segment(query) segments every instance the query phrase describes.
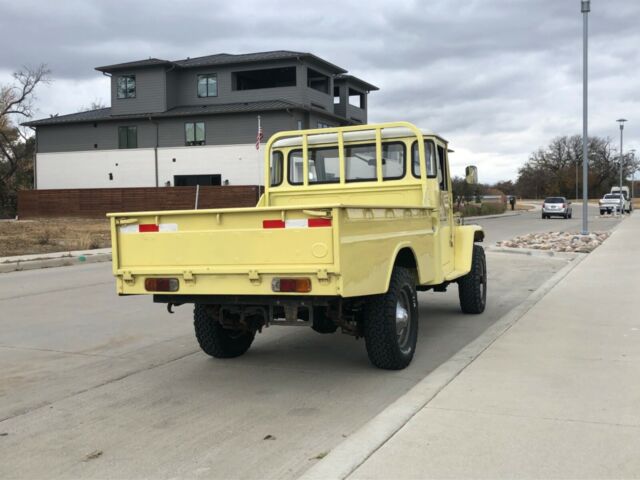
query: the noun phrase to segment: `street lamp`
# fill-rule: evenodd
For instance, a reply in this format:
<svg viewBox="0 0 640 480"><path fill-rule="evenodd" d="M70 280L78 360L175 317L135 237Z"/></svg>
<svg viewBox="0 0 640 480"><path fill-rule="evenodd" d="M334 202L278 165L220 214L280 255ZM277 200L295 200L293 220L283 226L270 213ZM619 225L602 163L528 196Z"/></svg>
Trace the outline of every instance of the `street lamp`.
<svg viewBox="0 0 640 480"><path fill-rule="evenodd" d="M582 232L583 236L588 234L588 74L588 14L590 10L590 0L581 0L581 11L583 15L583 185Z"/></svg>
<svg viewBox="0 0 640 480"><path fill-rule="evenodd" d="M623 198L624 198L622 189L623 171L623 158L624 160L623 151L623 134L624 124L627 120L623 118L619 118L621 119L616 120L620 126L620 145L619 178L619 189L621 208L621 214L625 213L624 212L624 205Z"/></svg>

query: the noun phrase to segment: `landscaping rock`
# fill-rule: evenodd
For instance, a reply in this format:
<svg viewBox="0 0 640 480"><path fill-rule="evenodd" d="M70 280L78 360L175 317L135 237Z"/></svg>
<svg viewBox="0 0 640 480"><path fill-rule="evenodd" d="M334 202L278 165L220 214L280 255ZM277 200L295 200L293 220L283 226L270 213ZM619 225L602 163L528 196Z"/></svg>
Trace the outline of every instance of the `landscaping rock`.
<svg viewBox="0 0 640 480"><path fill-rule="evenodd" d="M499 247L536 249L557 252L565 252L590 253L607 239L611 232L593 232L586 235L564 232L549 232L547 233L538 233L519 236L509 240L497 242Z"/></svg>

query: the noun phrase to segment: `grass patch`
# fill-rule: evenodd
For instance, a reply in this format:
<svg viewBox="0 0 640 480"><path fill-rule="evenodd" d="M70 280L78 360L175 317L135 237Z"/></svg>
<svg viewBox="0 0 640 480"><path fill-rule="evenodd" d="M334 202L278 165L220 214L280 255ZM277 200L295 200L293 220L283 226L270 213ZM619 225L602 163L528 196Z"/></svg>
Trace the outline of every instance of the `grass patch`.
<svg viewBox="0 0 640 480"><path fill-rule="evenodd" d="M0 257L28 254L46 253L76 250L86 250L110 247L110 235L108 219L54 218L29 220L9 221L0 221Z"/></svg>
<svg viewBox="0 0 640 480"><path fill-rule="evenodd" d="M480 216L499 214L505 213L506 209L506 204L497 202L487 202L479 204L473 203L469 203L463 206L459 211L463 217Z"/></svg>

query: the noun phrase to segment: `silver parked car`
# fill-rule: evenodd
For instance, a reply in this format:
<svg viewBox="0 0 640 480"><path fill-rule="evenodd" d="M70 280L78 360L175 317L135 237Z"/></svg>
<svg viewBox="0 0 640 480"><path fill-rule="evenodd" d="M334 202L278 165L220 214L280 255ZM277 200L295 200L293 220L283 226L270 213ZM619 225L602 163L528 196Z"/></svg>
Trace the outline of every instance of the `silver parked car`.
<svg viewBox="0 0 640 480"><path fill-rule="evenodd" d="M571 202L564 197L549 197L544 200L542 207L542 219L549 218L552 216L560 216L566 219L568 218L572 218L572 211Z"/></svg>

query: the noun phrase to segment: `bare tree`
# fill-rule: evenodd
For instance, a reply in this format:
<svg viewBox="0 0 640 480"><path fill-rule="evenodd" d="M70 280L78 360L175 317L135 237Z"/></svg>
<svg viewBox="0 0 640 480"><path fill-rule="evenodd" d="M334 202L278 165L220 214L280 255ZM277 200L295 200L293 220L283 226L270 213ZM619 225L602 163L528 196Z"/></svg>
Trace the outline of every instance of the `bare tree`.
<svg viewBox="0 0 640 480"><path fill-rule="evenodd" d="M14 82L8 85L0 85L0 213L7 213L1 210L15 209L15 197L25 165L30 163L32 159L33 141L19 126L19 122L32 116L35 97L35 88L42 83L49 83L50 70L43 64L35 68L27 67L13 74Z"/></svg>

